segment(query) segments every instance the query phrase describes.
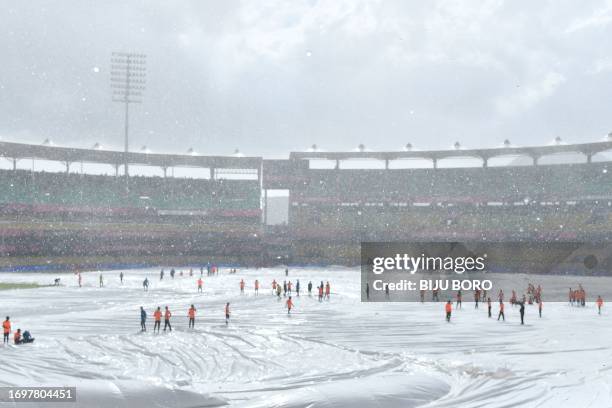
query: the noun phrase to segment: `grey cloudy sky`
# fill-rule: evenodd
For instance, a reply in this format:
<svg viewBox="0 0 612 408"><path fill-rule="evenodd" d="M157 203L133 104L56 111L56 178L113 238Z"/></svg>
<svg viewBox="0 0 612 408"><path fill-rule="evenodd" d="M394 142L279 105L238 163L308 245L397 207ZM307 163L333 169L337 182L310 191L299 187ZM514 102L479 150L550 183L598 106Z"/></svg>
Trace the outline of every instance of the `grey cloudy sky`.
<svg viewBox="0 0 612 408"><path fill-rule="evenodd" d="M3 140L39 143L46 137L61 145L89 147L95 142L119 149L122 145L122 109L111 101L109 85L110 54L114 51L138 51L148 54L148 83L143 104L132 109L132 151L146 145L155 152L183 152L192 145L200 153L229 154L236 148L253 155L282 156L315 143L328 150L348 150L361 143L374 150L400 149L407 141L420 148L448 148L458 139L467 147L495 147L508 137L516 145L546 144L557 135L572 143L599 140L612 129L612 1L603 1L341 1L130 1L98 0L18 1L0 0L0 136Z"/></svg>

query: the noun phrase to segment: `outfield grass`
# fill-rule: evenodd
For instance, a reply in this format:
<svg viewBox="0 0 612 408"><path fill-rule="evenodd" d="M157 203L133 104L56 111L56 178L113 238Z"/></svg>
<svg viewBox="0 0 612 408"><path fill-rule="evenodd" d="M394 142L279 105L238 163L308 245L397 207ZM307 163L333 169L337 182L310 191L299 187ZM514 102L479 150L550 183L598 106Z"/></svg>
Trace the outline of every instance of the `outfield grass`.
<svg viewBox="0 0 612 408"><path fill-rule="evenodd" d="M12 283L0 282L0 290L19 289L24 289L37 288L41 287L50 286L51 285L41 285L34 283Z"/></svg>

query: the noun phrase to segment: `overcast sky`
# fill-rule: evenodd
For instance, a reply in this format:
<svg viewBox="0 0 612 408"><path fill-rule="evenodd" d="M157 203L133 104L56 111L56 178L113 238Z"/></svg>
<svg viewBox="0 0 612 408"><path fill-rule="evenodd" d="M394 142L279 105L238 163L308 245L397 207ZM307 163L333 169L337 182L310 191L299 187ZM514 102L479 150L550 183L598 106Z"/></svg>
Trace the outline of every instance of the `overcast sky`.
<svg viewBox="0 0 612 408"><path fill-rule="evenodd" d="M231 154L236 147L248 155L285 156L292 150L303 150L314 143L327 150L348 150L363 142L371 150L397 150L409 142L420 148L448 148L457 140L467 147L497 147L507 137L516 145L548 144L556 135L571 143L601 140L612 128L612 1L367 1L160 1L93 0L23 1L0 0L0 136L1 140L40 143L47 137L59 145L90 147L96 142L112 148L122 149L123 113L120 104L112 103L109 84L110 55L114 51L134 51L147 53L147 88L142 105L133 106L131 120L131 149L137 151L143 144L156 152L183 153L190 147L203 154Z"/></svg>

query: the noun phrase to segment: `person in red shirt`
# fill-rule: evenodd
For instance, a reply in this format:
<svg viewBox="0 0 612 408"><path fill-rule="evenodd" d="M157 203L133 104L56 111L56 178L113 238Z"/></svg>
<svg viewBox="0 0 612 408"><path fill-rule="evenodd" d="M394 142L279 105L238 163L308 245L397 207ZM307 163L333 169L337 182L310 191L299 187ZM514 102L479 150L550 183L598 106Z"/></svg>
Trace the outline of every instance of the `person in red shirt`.
<svg viewBox="0 0 612 408"><path fill-rule="evenodd" d="M286 303L286 304L288 311L288 313L289 315L293 306L293 303L292 298L290 295Z"/></svg>
<svg viewBox="0 0 612 408"><path fill-rule="evenodd" d="M160 329L161 319L162 314L159 305L154 313L154 322L155 320L154 327L154 331L155 333L156 328L159 334Z"/></svg>
<svg viewBox="0 0 612 408"><path fill-rule="evenodd" d="M543 303L540 297L538 304L539 317L541 318L542 316Z"/></svg>
<svg viewBox="0 0 612 408"><path fill-rule="evenodd" d="M11 330L10 316L6 316L6 320L4 321L2 325L3 329L3 335L4 335L3 339L3 343L9 343L9 338Z"/></svg>
<svg viewBox="0 0 612 408"><path fill-rule="evenodd" d="M198 292L202 292L203 290L203 281L200 277L197 281L198 288Z"/></svg>
<svg viewBox="0 0 612 408"><path fill-rule="evenodd" d="M603 300L601 296L598 296L597 300L596 301L597 306L598 310L598 314L601 314L601 310L603 306ZM8 320L8 317L7 318Z"/></svg>
<svg viewBox="0 0 612 408"><path fill-rule="evenodd" d="M169 331L172 331L172 328L170 323L171 313L168 307L169 306L165 306L165 310L164 317L165 321L163 330L164 330L165 332L168 327Z"/></svg>
<svg viewBox="0 0 612 408"><path fill-rule="evenodd" d="M498 320L497 318L498 322L501 317L505 322L504 307L505 309L503 301L500 301L499 304L499 309Z"/></svg>
<svg viewBox="0 0 612 408"><path fill-rule="evenodd" d="M330 297L330 284L327 280L325 287L325 296L329 301Z"/></svg>
<svg viewBox="0 0 612 408"><path fill-rule="evenodd" d="M255 289L255 293L256 295L258 294L259 286L259 281L257 280L256 279L254 285Z"/></svg>
<svg viewBox="0 0 612 408"><path fill-rule="evenodd" d="M245 292L244 291L245 284L243 279L241 279L240 284L240 290L241 294Z"/></svg>
<svg viewBox="0 0 612 408"><path fill-rule="evenodd" d="M228 302L225 307L225 313L226 325L228 325L230 317L230 303Z"/></svg>
<svg viewBox="0 0 612 408"><path fill-rule="evenodd" d="M192 304L188 311L189 323L189 328L194 328L195 326L195 316L196 310L193 304Z"/></svg>

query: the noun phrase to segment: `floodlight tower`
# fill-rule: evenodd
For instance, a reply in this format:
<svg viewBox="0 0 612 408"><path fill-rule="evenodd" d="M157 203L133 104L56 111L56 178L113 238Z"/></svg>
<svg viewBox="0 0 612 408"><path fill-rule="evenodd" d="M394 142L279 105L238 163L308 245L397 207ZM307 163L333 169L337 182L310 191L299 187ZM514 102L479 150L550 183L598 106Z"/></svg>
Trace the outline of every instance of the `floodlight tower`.
<svg viewBox="0 0 612 408"><path fill-rule="evenodd" d="M132 103L141 103L146 81L146 55L138 53L118 52L113 52L111 58L111 77L110 77L113 102L119 102L124 104L125 113L124 126L124 169L126 181L126 190L129 176L128 165L129 133L129 105Z"/></svg>

